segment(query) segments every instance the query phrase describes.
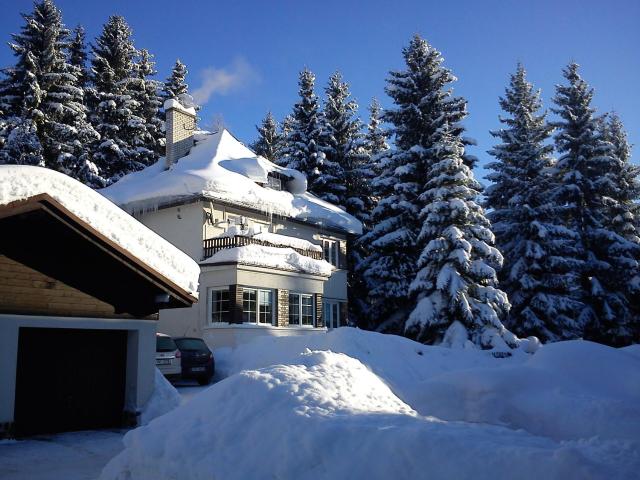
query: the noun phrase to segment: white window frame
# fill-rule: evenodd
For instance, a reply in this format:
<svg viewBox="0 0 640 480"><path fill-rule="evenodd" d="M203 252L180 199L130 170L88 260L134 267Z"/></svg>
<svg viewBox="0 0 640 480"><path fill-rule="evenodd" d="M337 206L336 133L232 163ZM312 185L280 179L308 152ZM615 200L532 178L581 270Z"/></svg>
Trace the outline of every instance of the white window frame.
<svg viewBox="0 0 640 480"><path fill-rule="evenodd" d="M245 323L256 325L274 325L275 309L274 293L272 289L268 289L253 287L243 287L243 304L243 314L242 319L244 324ZM265 293L269 295L270 301L271 319L267 322L262 322L260 309L261 301L260 296ZM245 309L245 293L250 291L256 292L256 298L255 302L256 308L254 312L255 316L255 320L253 322L250 318L251 309L248 313ZM245 320L245 315L247 316L248 320Z"/></svg>
<svg viewBox="0 0 640 480"><path fill-rule="evenodd" d="M231 300L230 293L228 285L227 287L212 287L208 289L208 296L207 294L208 302L208 317L209 323L216 323L214 324L223 323L229 323L228 321L220 320L214 320L213 315L213 292L226 292L229 296L227 300L229 310L226 311L222 310L219 312L222 314L227 313L229 317L231 314ZM223 315L219 318L224 318Z"/></svg>
<svg viewBox="0 0 640 480"><path fill-rule="evenodd" d="M340 248L340 240L322 239L323 256L324 260L338 268L339 268Z"/></svg>
<svg viewBox="0 0 640 480"><path fill-rule="evenodd" d="M298 327L307 328L314 328L316 325L316 310L315 299L313 294L304 293L300 292L289 292L288 304L289 306L289 315L288 317L289 325ZM303 306L302 299L304 298L310 298L312 311L311 318L311 324L302 324L303 314ZM298 311L294 313L296 313L298 317L298 323L291 323L291 296L297 296L298 300L297 304Z"/></svg>

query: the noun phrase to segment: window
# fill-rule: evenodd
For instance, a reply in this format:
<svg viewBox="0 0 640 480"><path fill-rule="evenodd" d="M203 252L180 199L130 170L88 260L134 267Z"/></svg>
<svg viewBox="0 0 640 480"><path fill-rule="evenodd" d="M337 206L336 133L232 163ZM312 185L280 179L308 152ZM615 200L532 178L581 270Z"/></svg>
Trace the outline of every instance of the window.
<svg viewBox="0 0 640 480"><path fill-rule="evenodd" d="M289 293L289 325L309 326L314 327L314 302L313 295L309 294L295 293Z"/></svg>
<svg viewBox="0 0 640 480"><path fill-rule="evenodd" d="M210 290L211 306L211 322L229 322L229 292L228 287L224 289L214 289Z"/></svg>
<svg viewBox="0 0 640 480"><path fill-rule="evenodd" d="M282 190L282 183L281 179L268 174L267 179L267 186L272 189L277 190Z"/></svg>
<svg viewBox="0 0 640 480"><path fill-rule="evenodd" d="M273 308L272 291L248 288L243 288L243 322L249 323L272 324L273 320Z"/></svg>
<svg viewBox="0 0 640 480"><path fill-rule="evenodd" d="M330 329L335 328L346 325L341 317L340 312L340 302L327 301L323 303L323 317L325 321L326 328Z"/></svg>
<svg viewBox="0 0 640 480"><path fill-rule="evenodd" d="M339 255L339 242L334 240L323 240L322 243L323 245L324 259L328 262L337 267L339 266L339 261L338 263Z"/></svg>

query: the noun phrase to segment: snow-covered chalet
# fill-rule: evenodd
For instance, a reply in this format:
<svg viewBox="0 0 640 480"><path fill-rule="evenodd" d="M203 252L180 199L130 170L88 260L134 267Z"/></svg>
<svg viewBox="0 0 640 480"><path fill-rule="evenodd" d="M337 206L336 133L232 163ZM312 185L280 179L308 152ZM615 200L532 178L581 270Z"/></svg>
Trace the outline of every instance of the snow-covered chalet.
<svg viewBox="0 0 640 480"><path fill-rule="evenodd" d="M165 104L167 115L166 156L144 170L127 175L100 192L200 263L200 301L189 309L161 310L158 330L173 335L201 336L212 347L237 345L259 335L299 335L347 325L347 299L346 243L348 235L361 233L361 223L343 210L308 193L306 177L298 171L281 167L255 154L224 128L214 133L197 131L195 110L174 99Z"/></svg>

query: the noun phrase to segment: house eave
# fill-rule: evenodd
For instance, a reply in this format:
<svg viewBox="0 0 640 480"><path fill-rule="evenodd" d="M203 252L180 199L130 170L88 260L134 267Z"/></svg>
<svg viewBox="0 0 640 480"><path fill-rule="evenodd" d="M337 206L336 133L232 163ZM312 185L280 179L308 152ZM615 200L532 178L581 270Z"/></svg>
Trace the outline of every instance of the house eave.
<svg viewBox="0 0 640 480"><path fill-rule="evenodd" d="M200 194L187 195L179 197L173 197L169 199L161 200L154 204L153 210L159 210L196 203L201 201L206 202L212 202L217 205L244 210L251 213L268 219L269 216L263 211L237 203L230 202L222 200L217 197ZM291 222L303 225L312 226L334 234L343 235L353 235L348 230L338 227L319 223L286 215L278 214L273 213L273 217L285 219ZM148 212L143 206L150 201L139 201L118 205L124 210L134 215L138 212Z"/></svg>

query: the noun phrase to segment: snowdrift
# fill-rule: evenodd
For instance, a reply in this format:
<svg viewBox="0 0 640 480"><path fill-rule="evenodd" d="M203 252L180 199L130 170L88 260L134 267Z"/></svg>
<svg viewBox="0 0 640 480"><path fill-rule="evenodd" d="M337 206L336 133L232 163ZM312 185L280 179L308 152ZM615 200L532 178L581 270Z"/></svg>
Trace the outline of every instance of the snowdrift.
<svg viewBox="0 0 640 480"><path fill-rule="evenodd" d="M176 389L164 376L156 367L154 381L154 392L142 410L140 418L140 424L145 425L154 419L165 414L179 406L182 402L182 398Z"/></svg>
<svg viewBox="0 0 640 480"><path fill-rule="evenodd" d="M177 409L126 435L124 451L105 467L101 480L188 478L192 479L281 478L285 479L364 478L370 479L459 478L497 479L632 478L640 468L640 360L634 351L618 350L583 341L566 342L545 346L532 356L518 350L511 358L496 358L486 351L427 347L403 338L343 328L333 332L305 337L263 338L233 350L217 351L218 368L231 375Z"/></svg>

